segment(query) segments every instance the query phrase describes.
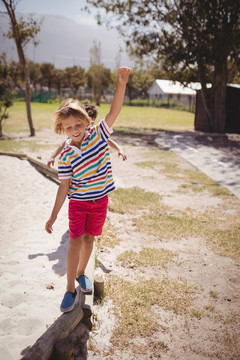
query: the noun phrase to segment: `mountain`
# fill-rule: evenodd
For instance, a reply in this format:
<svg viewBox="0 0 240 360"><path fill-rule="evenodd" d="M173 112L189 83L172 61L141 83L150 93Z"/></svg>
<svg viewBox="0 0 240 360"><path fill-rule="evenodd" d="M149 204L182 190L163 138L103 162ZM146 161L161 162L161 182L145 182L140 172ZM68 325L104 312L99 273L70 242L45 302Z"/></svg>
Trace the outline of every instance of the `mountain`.
<svg viewBox="0 0 240 360"><path fill-rule="evenodd" d="M94 40L101 43L102 61L105 67L113 69L117 67L117 57L121 49L120 64L125 65L132 66L133 64L126 53L124 43L115 29L110 30L105 27L92 24L80 24L66 17L51 15L33 15L37 19L43 18L43 22L41 26L41 30L38 35L39 44L36 48L30 43L26 49L26 54L28 59L39 63L48 62L53 63L56 68L64 68L69 66L78 65L88 70L89 64L89 52ZM0 53L6 52L8 60L18 60L15 43L2 35L9 29L9 21L7 16L0 15Z"/></svg>

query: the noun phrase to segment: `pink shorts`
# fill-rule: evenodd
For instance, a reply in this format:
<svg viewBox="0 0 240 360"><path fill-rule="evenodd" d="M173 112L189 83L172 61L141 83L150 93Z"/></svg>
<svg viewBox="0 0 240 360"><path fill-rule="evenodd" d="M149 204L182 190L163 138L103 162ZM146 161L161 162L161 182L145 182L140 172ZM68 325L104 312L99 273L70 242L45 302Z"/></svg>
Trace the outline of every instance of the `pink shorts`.
<svg viewBox="0 0 240 360"><path fill-rule="evenodd" d="M87 233L94 236L98 236L101 235L103 226L107 215L108 196L107 195L102 198L91 201L85 201L69 200L69 211L68 215L69 219L69 223L70 237L71 239L79 237Z"/></svg>

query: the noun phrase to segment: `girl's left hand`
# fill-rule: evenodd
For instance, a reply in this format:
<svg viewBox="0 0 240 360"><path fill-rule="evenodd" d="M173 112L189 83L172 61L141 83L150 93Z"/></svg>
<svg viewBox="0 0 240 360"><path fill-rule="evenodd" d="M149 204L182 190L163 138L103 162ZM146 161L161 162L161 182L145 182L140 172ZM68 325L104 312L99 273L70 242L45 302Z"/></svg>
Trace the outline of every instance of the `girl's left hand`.
<svg viewBox="0 0 240 360"><path fill-rule="evenodd" d="M134 72L133 71L132 68L128 67L120 67L118 70L118 77L119 83L124 84L126 84L128 81L130 73Z"/></svg>

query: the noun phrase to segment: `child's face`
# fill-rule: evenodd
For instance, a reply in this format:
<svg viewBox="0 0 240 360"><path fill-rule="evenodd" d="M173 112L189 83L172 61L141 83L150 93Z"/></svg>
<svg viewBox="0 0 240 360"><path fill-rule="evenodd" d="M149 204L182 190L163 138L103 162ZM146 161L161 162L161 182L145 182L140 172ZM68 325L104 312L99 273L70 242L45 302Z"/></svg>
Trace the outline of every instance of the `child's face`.
<svg viewBox="0 0 240 360"><path fill-rule="evenodd" d="M62 128L66 135L72 140L77 143L81 143L85 135L86 130L87 130L82 120L80 120L71 115L72 116L70 116L62 121Z"/></svg>

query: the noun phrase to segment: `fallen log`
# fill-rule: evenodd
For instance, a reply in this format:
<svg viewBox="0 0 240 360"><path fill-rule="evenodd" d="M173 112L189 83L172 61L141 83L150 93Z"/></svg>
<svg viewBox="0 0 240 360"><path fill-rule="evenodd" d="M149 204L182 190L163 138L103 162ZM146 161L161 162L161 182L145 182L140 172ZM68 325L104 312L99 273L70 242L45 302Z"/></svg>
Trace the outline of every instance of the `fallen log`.
<svg viewBox="0 0 240 360"><path fill-rule="evenodd" d="M21 360L48 360L53 353L54 345L59 341L68 337L75 328L83 318L82 302L81 295L80 291L80 300L78 305L70 312L61 315L47 330L36 342L27 352L22 358Z"/></svg>
<svg viewBox="0 0 240 360"><path fill-rule="evenodd" d="M38 160L31 157L27 156L27 160L40 172L60 182L58 178L58 172L57 170L52 168L48 168L44 163Z"/></svg>
<svg viewBox="0 0 240 360"><path fill-rule="evenodd" d="M20 159L27 159L27 156L26 155L22 153L6 152L0 151L0 155L7 156L16 157Z"/></svg>
<svg viewBox="0 0 240 360"><path fill-rule="evenodd" d="M7 156L16 157L22 160L28 160L37 170L43 174L48 176L59 182L57 170L52 168L48 168L46 164L38 160L27 155L22 153L4 152L0 152L0 155Z"/></svg>

